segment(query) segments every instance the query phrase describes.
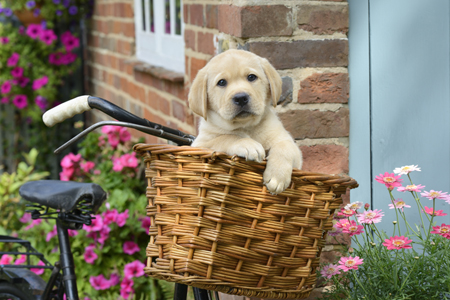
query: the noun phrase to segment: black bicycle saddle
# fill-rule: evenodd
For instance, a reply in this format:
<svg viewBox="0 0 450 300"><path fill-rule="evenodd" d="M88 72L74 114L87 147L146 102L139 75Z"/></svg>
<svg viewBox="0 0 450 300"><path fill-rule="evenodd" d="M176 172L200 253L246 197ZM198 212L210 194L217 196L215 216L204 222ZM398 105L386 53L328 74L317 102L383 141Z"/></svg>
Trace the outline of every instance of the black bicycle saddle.
<svg viewBox="0 0 450 300"><path fill-rule="evenodd" d="M107 194L99 185L92 183L84 183L69 181L47 180L41 180L28 182L21 186L18 193L26 200L30 202L36 203L65 212L71 212L81 200L90 200L93 207L93 212L95 213L106 199Z"/></svg>

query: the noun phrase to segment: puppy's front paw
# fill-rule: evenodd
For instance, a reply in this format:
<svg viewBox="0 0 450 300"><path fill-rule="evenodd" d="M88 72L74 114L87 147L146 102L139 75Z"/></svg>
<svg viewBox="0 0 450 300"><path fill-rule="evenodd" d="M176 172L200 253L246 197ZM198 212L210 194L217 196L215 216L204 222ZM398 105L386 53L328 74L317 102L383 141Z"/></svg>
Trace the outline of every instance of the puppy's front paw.
<svg viewBox="0 0 450 300"><path fill-rule="evenodd" d="M237 155L244 158L249 161L263 162L265 155L265 151L262 145L256 141L250 138L243 138L236 142L231 145L227 152L231 155Z"/></svg>
<svg viewBox="0 0 450 300"><path fill-rule="evenodd" d="M284 191L289 185L291 181L292 170L292 166L290 164L281 162L277 163L269 160L268 165L267 163L266 169L263 175L263 179L268 191L273 194L278 194Z"/></svg>

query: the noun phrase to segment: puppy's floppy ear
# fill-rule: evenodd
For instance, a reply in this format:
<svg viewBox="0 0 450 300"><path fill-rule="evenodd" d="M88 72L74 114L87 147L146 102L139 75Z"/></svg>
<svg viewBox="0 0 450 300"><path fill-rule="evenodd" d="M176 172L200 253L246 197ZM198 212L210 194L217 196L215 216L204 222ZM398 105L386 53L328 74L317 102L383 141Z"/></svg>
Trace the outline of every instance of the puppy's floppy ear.
<svg viewBox="0 0 450 300"><path fill-rule="evenodd" d="M261 59L261 64L269 83L270 90L272 101L273 106L276 107L278 101L281 95L282 89L282 81L280 76L274 67L270 64L268 60L264 58Z"/></svg>
<svg viewBox="0 0 450 300"><path fill-rule="evenodd" d="M189 92L188 97L189 106L193 112L204 118L206 121L207 117L207 74L205 69L201 69L196 76L193 82Z"/></svg>

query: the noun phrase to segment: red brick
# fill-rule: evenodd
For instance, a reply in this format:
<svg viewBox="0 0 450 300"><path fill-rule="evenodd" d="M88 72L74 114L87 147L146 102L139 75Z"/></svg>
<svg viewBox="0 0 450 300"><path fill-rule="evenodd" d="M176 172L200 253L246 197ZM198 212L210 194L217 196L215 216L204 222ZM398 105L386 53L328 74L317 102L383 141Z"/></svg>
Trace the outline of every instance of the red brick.
<svg viewBox="0 0 450 300"><path fill-rule="evenodd" d="M322 138L345 137L349 137L349 110L346 108L340 108L337 112L330 111L308 110L293 110L279 114L279 116L285 127L296 139L313 138Z"/></svg>
<svg viewBox="0 0 450 300"><path fill-rule="evenodd" d="M184 23L190 24L189 15L189 9L190 5L184 4L183 7L183 19Z"/></svg>
<svg viewBox="0 0 450 300"><path fill-rule="evenodd" d="M201 32L198 32L198 47L197 51L203 53L211 55L215 55L214 38L215 38L214 34L205 32L206 33Z"/></svg>
<svg viewBox="0 0 450 300"><path fill-rule="evenodd" d="M326 40L299 40L291 42L279 42L275 41L263 42L252 42L245 45L249 51L266 58L278 69L288 69L302 67L344 67L348 65L348 40L343 40L324 39Z"/></svg>
<svg viewBox="0 0 450 300"><path fill-rule="evenodd" d="M338 145L316 145L312 146L305 146L301 147L302 152L303 156L303 165L302 170L306 171L323 173L330 174L337 174L348 173L348 155L349 153L348 148Z"/></svg>
<svg viewBox="0 0 450 300"><path fill-rule="evenodd" d="M348 31L349 20L348 13L348 6L344 5L339 5L332 4L328 5L300 5L297 15L297 21L299 28L319 34L332 34L335 32L342 32L346 34Z"/></svg>
<svg viewBox="0 0 450 300"><path fill-rule="evenodd" d="M205 27L209 28L218 29L218 5L211 5L207 4L205 8Z"/></svg>
<svg viewBox="0 0 450 300"><path fill-rule="evenodd" d="M186 96L185 93L184 85L181 83L176 83L169 81L165 81L164 84L164 91L169 93L178 98L182 101L185 97Z"/></svg>
<svg viewBox="0 0 450 300"><path fill-rule="evenodd" d="M203 10L203 5L201 4L191 4L189 8L189 24L200 26L202 27L204 23Z"/></svg>
<svg viewBox="0 0 450 300"><path fill-rule="evenodd" d="M186 29L184 33L185 47L185 48L194 50L195 52L196 50L196 32L192 30Z"/></svg>
<svg viewBox="0 0 450 300"><path fill-rule="evenodd" d="M193 57L191 57L191 68L190 73L191 83L195 77L200 69L201 69L206 65L207 61L202 59L198 59Z"/></svg>
<svg viewBox="0 0 450 300"><path fill-rule="evenodd" d="M163 81L160 79L154 77L149 74L142 72L136 71L134 72L135 78L135 80L148 86L151 86L157 89L162 90L163 88Z"/></svg>
<svg viewBox="0 0 450 300"><path fill-rule="evenodd" d="M298 103L347 103L349 95L349 79L347 73L316 73L303 80L300 84L301 87L298 94Z"/></svg>
<svg viewBox="0 0 450 300"><path fill-rule="evenodd" d="M176 101L173 100L171 101L172 105L172 115L177 119L183 122L187 121L186 120L186 114L187 114L186 110L186 106Z"/></svg>
<svg viewBox="0 0 450 300"><path fill-rule="evenodd" d="M281 36L291 36L293 32L292 24L291 26L292 14L291 9L283 5L257 6L249 6L239 7L227 5L219 6L218 18L218 29L223 32L239 37Z"/></svg>

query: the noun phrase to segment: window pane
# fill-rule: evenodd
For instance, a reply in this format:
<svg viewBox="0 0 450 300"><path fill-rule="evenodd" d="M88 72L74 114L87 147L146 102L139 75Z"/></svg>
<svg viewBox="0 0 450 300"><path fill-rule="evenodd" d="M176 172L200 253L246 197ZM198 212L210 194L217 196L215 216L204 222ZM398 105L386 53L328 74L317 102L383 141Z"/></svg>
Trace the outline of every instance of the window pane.
<svg viewBox="0 0 450 300"><path fill-rule="evenodd" d="M154 5L153 0L149 0L149 5L150 13L149 17L150 31L153 32L154 32Z"/></svg>
<svg viewBox="0 0 450 300"><path fill-rule="evenodd" d="M145 0L141 0L141 4L142 16L142 31L146 31L146 27L145 23L146 25L145 9Z"/></svg>
<svg viewBox="0 0 450 300"><path fill-rule="evenodd" d="M165 32L166 34L170 34L171 32L171 26L170 9L170 0L165 0Z"/></svg>
<svg viewBox="0 0 450 300"><path fill-rule="evenodd" d="M181 0L176 0L175 18L175 34L177 35L181 35Z"/></svg>

